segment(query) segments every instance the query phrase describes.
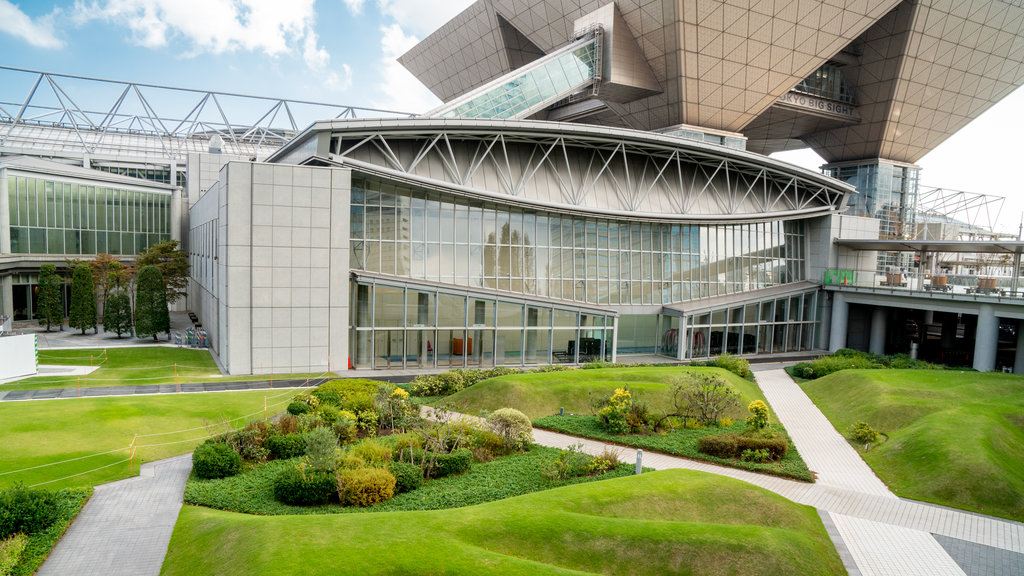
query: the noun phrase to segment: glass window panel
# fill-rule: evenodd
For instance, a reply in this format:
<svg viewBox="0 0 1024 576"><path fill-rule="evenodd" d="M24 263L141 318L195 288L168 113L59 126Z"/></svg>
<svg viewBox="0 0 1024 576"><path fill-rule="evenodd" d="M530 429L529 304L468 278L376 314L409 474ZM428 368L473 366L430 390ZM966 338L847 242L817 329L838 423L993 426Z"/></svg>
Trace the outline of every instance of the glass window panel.
<svg viewBox="0 0 1024 576"><path fill-rule="evenodd" d="M465 297L452 295L442 293L437 295L438 326L465 326L465 309L466 301Z"/></svg>
<svg viewBox="0 0 1024 576"><path fill-rule="evenodd" d="M375 327L388 327L403 326L404 299L403 289L379 285L374 287L374 310L373 323Z"/></svg>
<svg viewBox="0 0 1024 576"><path fill-rule="evenodd" d="M31 228L29 231L29 238L30 240L29 247L30 252L36 254L42 254L47 253L47 231L43 228Z"/></svg>

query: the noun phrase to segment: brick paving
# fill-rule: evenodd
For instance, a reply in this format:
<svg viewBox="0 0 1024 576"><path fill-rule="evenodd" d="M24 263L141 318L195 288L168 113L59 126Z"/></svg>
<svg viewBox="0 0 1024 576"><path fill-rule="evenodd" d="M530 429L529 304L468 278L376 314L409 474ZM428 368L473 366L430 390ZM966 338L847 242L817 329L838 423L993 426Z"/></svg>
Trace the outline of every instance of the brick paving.
<svg viewBox="0 0 1024 576"><path fill-rule="evenodd" d="M159 575L177 517L183 502L183 490L191 468L191 454L143 464L139 476L98 486L93 495L36 574L40 576L138 576Z"/></svg>

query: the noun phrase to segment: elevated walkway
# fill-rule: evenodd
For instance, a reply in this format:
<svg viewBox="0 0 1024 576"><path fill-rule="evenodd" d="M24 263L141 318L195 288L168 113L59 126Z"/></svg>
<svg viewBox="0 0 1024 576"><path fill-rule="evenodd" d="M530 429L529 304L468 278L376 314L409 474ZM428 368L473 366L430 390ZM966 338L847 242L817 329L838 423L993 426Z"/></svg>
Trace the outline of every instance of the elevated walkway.
<svg viewBox="0 0 1024 576"><path fill-rule="evenodd" d="M502 119L524 119L572 95L594 86L601 79L601 34L599 30L595 30L557 50L506 74L425 114L424 117Z"/></svg>

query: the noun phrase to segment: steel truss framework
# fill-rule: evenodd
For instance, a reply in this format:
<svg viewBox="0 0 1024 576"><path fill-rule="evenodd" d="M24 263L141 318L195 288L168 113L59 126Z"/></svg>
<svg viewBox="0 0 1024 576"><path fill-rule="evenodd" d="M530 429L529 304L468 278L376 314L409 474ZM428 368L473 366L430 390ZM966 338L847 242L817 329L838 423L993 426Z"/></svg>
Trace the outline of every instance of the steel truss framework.
<svg viewBox="0 0 1024 576"><path fill-rule="evenodd" d="M0 66L0 96L0 147L18 146L42 138L48 145L61 150L75 149L91 154L126 148L144 152L156 152L169 159L180 158L186 153L207 150L211 137L220 135L226 153L243 154L268 153L285 143L312 121L326 118L405 117L412 115L394 111L309 101L294 100L109 80ZM11 94L19 85L28 87L27 94ZM138 136L151 141L140 144Z"/></svg>
<svg viewBox="0 0 1024 576"><path fill-rule="evenodd" d="M713 219L740 220L772 219L840 210L850 189L838 181L800 176L771 165L766 158L686 143L672 143L569 133L553 130L546 133L493 130L455 130L442 127L428 130L349 130L331 132L331 162L382 169L422 179L437 179L441 174L445 183L473 191L485 191L529 202L551 203L578 210L693 220ZM528 192L531 187L545 186L553 188L544 198Z"/></svg>
<svg viewBox="0 0 1024 576"><path fill-rule="evenodd" d="M1004 197L979 193L960 191L941 188L932 188L918 192L918 212L945 220L965 223L973 227L981 227L993 232L1005 200Z"/></svg>

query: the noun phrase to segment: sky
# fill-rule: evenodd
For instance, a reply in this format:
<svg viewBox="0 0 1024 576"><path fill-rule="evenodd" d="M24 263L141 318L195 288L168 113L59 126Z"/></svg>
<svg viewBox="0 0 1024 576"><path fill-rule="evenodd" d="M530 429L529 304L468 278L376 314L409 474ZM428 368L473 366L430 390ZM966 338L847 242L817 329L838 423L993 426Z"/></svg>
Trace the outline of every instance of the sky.
<svg viewBox="0 0 1024 576"><path fill-rule="evenodd" d="M397 62L396 58L469 5L473 0L66 0L60 1L0 0L0 66L169 86L359 106L417 113L431 109L440 102ZM1015 169L1024 163L1020 135L1024 135L1024 88L1015 92L921 159L923 189L937 187L1006 197L997 228L1015 232L1024 215L1024 180ZM0 102L17 103L26 96L35 77L29 74L0 75ZM776 156L814 170L824 162L814 153L806 149Z"/></svg>

